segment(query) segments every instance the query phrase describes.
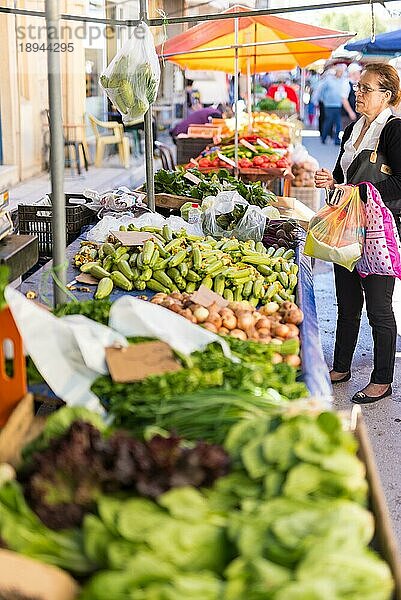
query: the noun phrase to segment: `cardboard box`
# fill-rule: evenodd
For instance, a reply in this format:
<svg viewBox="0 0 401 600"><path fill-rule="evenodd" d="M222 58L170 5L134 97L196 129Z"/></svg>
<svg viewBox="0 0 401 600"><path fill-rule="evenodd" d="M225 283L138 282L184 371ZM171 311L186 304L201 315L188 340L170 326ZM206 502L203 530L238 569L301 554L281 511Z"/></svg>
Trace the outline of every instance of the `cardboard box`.
<svg viewBox="0 0 401 600"><path fill-rule="evenodd" d="M285 197L277 196L277 202L272 205L278 209L282 217L295 219L306 231L308 228L309 222L316 213L307 206L294 197Z"/></svg>
<svg viewBox="0 0 401 600"><path fill-rule="evenodd" d="M366 426L360 413L358 416L355 434L359 443L359 456L366 466L367 479L369 484L370 492L370 506L375 518L375 545L381 555L389 565L391 569L395 583L394 600L401 600L401 553L394 535L393 528L386 500L376 466L373 450L369 439Z"/></svg>

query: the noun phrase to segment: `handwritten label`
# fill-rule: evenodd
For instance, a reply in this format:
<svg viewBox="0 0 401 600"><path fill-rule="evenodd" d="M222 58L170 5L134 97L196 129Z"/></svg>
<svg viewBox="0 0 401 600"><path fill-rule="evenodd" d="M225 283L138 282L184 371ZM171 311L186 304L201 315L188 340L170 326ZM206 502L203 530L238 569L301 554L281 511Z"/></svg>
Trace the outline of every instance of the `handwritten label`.
<svg viewBox="0 0 401 600"><path fill-rule="evenodd" d="M196 185L197 185L202 182L201 181L198 177L193 174L189 172L185 172L184 175L185 178L190 181Z"/></svg>
<svg viewBox="0 0 401 600"><path fill-rule="evenodd" d="M110 231L111 234L116 238L125 246L139 246L144 244L148 240L156 238L152 233L148 232L126 231Z"/></svg>
<svg viewBox="0 0 401 600"><path fill-rule="evenodd" d="M125 348L116 348L112 347L106 348L106 361L113 381L120 383L128 383L141 380L151 375L162 375L165 373L178 371L182 368L175 358L172 349L164 342L155 341L131 345Z"/></svg>
<svg viewBox="0 0 401 600"><path fill-rule="evenodd" d="M75 279L76 282L82 283L88 285L97 285L100 281L97 279L89 273L80 273Z"/></svg>
<svg viewBox="0 0 401 600"><path fill-rule="evenodd" d="M241 140L240 138L240 144L242 145L253 152L257 152L257 151L254 145L253 145L246 140L242 138Z"/></svg>
<svg viewBox="0 0 401 600"><path fill-rule="evenodd" d="M205 308L209 308L212 304L216 304L219 308L223 308L228 306L229 302L218 294L209 289L205 286L201 285L199 289L191 295L191 300L197 304L199 304Z"/></svg>
<svg viewBox="0 0 401 600"><path fill-rule="evenodd" d="M218 158L233 167L236 167L236 163L231 159L227 157L223 154L219 152L217 154Z"/></svg>

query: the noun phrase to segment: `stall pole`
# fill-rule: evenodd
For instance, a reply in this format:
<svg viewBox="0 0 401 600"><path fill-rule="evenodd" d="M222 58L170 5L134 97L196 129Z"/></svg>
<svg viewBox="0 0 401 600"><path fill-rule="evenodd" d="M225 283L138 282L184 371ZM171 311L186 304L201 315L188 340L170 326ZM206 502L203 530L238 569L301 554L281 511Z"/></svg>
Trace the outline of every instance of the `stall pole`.
<svg viewBox="0 0 401 600"><path fill-rule="evenodd" d="M64 141L62 119L62 102L60 64L60 53L48 49L47 53L48 75L49 112L50 140L50 170L52 197L53 265L58 281L54 280L54 298L55 304L65 303L66 295L62 288L66 286L66 225L64 183ZM47 0L45 5L47 34L47 43L49 48L56 46L60 41L60 7L59 0Z"/></svg>
<svg viewBox="0 0 401 600"><path fill-rule="evenodd" d="M235 144L235 172L238 176L238 144L239 140L238 131L238 111L239 89L239 57L238 59L239 50L238 46L239 40L238 38L239 34L239 23L237 17L234 20L235 46L234 73L234 96L235 118L235 136L234 140Z"/></svg>
<svg viewBox="0 0 401 600"><path fill-rule="evenodd" d="M147 204L150 210L155 212L154 172L153 155L153 148L154 144L153 140L152 119L152 107L150 106L144 117L145 145L145 156L146 178ZM144 23L148 23L148 0L140 0L140 18Z"/></svg>
<svg viewBox="0 0 401 600"><path fill-rule="evenodd" d="M302 68L301 71L300 92L300 99L299 97L300 105L300 120L304 122L305 112L305 108L303 99L304 97L305 90L306 76L306 72L305 68Z"/></svg>
<svg viewBox="0 0 401 600"><path fill-rule="evenodd" d="M247 58L247 99L248 121L248 133L251 134L252 132L252 123L253 119L252 114L252 86L251 63L251 58L249 55Z"/></svg>

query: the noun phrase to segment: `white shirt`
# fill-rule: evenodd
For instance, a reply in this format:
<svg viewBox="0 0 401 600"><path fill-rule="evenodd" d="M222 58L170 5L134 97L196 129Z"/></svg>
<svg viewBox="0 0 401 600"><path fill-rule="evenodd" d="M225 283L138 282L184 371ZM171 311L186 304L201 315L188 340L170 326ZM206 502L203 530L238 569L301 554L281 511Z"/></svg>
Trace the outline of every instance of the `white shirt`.
<svg viewBox="0 0 401 600"><path fill-rule="evenodd" d="M344 183L347 183L347 171L356 156L363 150L374 150L375 148L381 133L388 119L392 114L391 108L387 108L382 111L370 125L357 149L354 146L362 130L366 118L363 116L355 123L350 137L344 145L344 151L340 162L344 175Z"/></svg>

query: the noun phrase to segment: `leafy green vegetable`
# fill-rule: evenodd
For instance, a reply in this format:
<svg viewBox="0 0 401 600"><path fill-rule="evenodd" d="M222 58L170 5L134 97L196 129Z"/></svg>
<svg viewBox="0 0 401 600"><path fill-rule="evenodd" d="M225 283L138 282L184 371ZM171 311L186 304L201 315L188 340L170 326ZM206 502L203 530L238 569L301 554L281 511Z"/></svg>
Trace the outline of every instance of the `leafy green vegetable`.
<svg viewBox="0 0 401 600"><path fill-rule="evenodd" d="M66 304L59 305L53 310L55 316L59 317L76 314L80 314L105 325L108 324L111 302L107 300L86 300L88 301L74 302L70 302Z"/></svg>
<svg viewBox="0 0 401 600"><path fill-rule="evenodd" d="M107 430L107 427L101 416L83 407L63 407L51 414L46 420L45 426L41 434L23 448L22 455L25 461L28 463L33 453L42 451L47 448L52 441L62 436L70 427L72 423L79 420L83 422L90 423L104 434Z"/></svg>
<svg viewBox="0 0 401 600"><path fill-rule="evenodd" d="M215 173L206 174L194 169L188 170L200 180L199 184L195 185L185 177L186 171L182 170L169 171L161 169L155 173L154 177L156 193L167 193L175 195L188 197L200 201L209 196L216 196L220 191L235 190L250 204L254 204L262 208L269 205L277 200L276 196L270 191L263 187L260 182L246 183L232 176L226 169L222 169Z"/></svg>
<svg viewBox="0 0 401 600"><path fill-rule="evenodd" d="M55 532L47 528L30 509L26 503L20 485L16 482L10 482L0 487L0 537L8 548L17 552L36 559L68 570L76 574L88 574L94 570L94 564L84 555L82 533L78 530L73 530L62 532Z"/></svg>

